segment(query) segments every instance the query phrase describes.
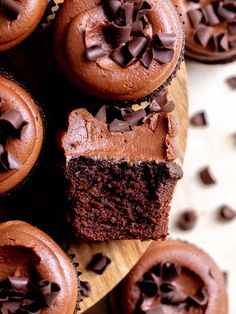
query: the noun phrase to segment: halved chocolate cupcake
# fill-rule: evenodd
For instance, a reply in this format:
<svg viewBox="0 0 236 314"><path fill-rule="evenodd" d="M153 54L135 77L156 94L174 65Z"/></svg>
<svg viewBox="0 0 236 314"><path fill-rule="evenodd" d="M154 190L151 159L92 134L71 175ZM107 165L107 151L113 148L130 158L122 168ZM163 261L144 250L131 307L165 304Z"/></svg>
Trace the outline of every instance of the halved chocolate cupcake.
<svg viewBox="0 0 236 314"><path fill-rule="evenodd" d="M25 180L37 162L42 147L43 139L43 124L39 108L29 94L21 87L13 81L1 76L0 77L0 196L14 188L15 188L24 180Z"/></svg>
<svg viewBox="0 0 236 314"><path fill-rule="evenodd" d="M0 23L1 27L0 32L0 52L4 51L12 47L17 45L30 35L35 29L39 23L45 12L48 5L48 0L24 0L20 1L12 0L0 0Z"/></svg>
<svg viewBox="0 0 236 314"><path fill-rule="evenodd" d="M119 0L110 1L102 0L89 0L83 1L71 0L65 2L57 18L55 25L55 54L59 64L66 75L77 87L87 94L102 98L120 101L136 101L149 95L167 85L178 69L183 56L184 37L182 24L173 3L169 0L127 0L123 1Z"/></svg>
<svg viewBox="0 0 236 314"><path fill-rule="evenodd" d="M200 249L192 245L182 241L166 240L167 241L153 243L148 250L121 284L119 288L112 293L112 302L113 313L134 314L191 314L195 313L200 314L228 314L228 304L225 280L223 274L210 256Z"/></svg>
<svg viewBox="0 0 236 314"><path fill-rule="evenodd" d="M186 56L193 58L197 60L209 63L223 63L232 61L236 59L236 2L233 0L205 0L201 1L197 0L174 0L184 21L186 33Z"/></svg>
<svg viewBox="0 0 236 314"><path fill-rule="evenodd" d="M10 222L0 223L0 313L31 313L54 314L73 314L77 310L78 290L78 279L73 265L70 260L58 245L47 235L38 229L22 221L8 221Z"/></svg>
<svg viewBox="0 0 236 314"><path fill-rule="evenodd" d="M182 176L182 169L173 161L178 155L175 139L177 132L177 127L174 117L169 113L174 107L173 103L167 99L167 94L164 92L143 107L136 105L127 108L110 106L102 106L94 116L84 108L75 110L69 115L69 125L61 140L61 145L64 150L66 162L64 171L68 184L68 197L69 201L68 222L71 230L77 238L85 240L96 240L100 241L116 239L164 239L168 232L168 218L171 200L176 183Z"/></svg>

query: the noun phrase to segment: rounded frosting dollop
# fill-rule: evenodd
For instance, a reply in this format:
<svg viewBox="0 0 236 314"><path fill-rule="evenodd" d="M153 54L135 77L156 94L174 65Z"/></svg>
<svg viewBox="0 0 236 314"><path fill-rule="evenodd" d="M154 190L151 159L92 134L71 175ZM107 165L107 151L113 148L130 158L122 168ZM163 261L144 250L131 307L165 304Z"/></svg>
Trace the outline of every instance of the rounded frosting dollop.
<svg viewBox="0 0 236 314"><path fill-rule="evenodd" d="M201 313L202 314L228 314L228 309L227 296L225 280L223 274L213 260L202 250L194 246L182 241L166 240L166 241L153 243L145 254L133 269L123 282L121 293L123 313L128 314L152 313L183 314Z"/></svg>
<svg viewBox="0 0 236 314"><path fill-rule="evenodd" d="M45 12L48 5L48 0L22 0L18 1L12 0L4 0L0 2L0 52L4 51L18 44L30 35L35 29L39 23L43 16Z"/></svg>
<svg viewBox="0 0 236 314"><path fill-rule="evenodd" d="M107 99L124 100L134 100L145 97L162 86L172 75L178 67L181 57L183 46L184 37L181 23L177 12L171 1L167 0L163 1L150 0L148 3L152 4L152 9L148 14L147 24L144 31L146 38L158 33L175 35L174 50L171 62L164 64L159 63L153 60L148 68L138 61L128 66L124 67L117 63L111 56L113 49L111 44L105 37L107 25L112 24L107 15L102 0L88 0L84 1L72 0L65 3L57 18L54 37L55 49L55 53L59 64L66 75L74 84L84 92L88 94ZM90 60L86 57L87 49L91 47L95 47L101 45L106 53L101 55L95 60Z"/></svg>
<svg viewBox="0 0 236 314"><path fill-rule="evenodd" d="M36 269L37 275L42 279L44 279L50 282L55 282L60 288L60 292L54 304L41 310L41 314L73 314L76 307L78 295L78 280L73 266L70 260L58 245L48 236L43 232L36 228L22 221L8 221L10 222L0 223L0 281L10 277L20 278L25 277L30 279L36 273L31 269Z"/></svg>
<svg viewBox="0 0 236 314"><path fill-rule="evenodd" d="M42 118L38 108L31 96L21 87L13 81L0 76L0 119L1 121L1 115L9 110L14 110L20 113L25 124L21 131L19 136L15 138L8 136L6 142L0 144L4 145L4 149L12 154L16 159L20 165L17 169L6 171L0 170L0 195L7 192L16 187L27 177L37 161L42 148L43 136L44 135ZM0 121L0 126L5 127L1 123L3 122Z"/></svg>

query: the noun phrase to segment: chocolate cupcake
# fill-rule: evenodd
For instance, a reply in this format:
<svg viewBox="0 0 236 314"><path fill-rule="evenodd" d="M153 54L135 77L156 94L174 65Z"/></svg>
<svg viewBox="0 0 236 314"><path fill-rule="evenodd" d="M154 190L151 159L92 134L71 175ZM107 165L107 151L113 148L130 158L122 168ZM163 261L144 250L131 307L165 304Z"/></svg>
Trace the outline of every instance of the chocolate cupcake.
<svg viewBox="0 0 236 314"><path fill-rule="evenodd" d="M0 296L0 313L31 313L54 314L73 314L77 310L78 290L78 279L73 265L70 260L58 245L47 235L38 229L24 222L18 221L8 221L10 222L0 223Z"/></svg>
<svg viewBox="0 0 236 314"><path fill-rule="evenodd" d="M38 160L42 146L44 132L42 118L38 106L28 93L16 83L0 75L0 196L4 195L8 192L17 187L26 179Z"/></svg>
<svg viewBox="0 0 236 314"><path fill-rule="evenodd" d="M70 80L74 84L85 93L101 98L119 101L128 101L133 102L147 97L168 84L179 67L182 58L184 42L183 28L176 9L170 0L138 0L126 1L116 0L112 1L100 0L89 0L83 1L71 0L65 2L57 18L54 35L55 54L59 64L63 71Z"/></svg>
<svg viewBox="0 0 236 314"><path fill-rule="evenodd" d="M232 61L236 59L236 2L233 0L210 0L212 1L205 0L201 1L189 0L174 0L183 18L186 32L186 56L187 56L200 61L210 63L224 63Z"/></svg>
<svg viewBox="0 0 236 314"><path fill-rule="evenodd" d="M167 241L153 243L145 254L121 284L120 289L112 294L112 301L113 313L134 314L154 314L171 313L186 314L194 313L203 314L228 314L228 304L225 280L223 274L210 256L200 249L183 241L165 240Z"/></svg>
<svg viewBox="0 0 236 314"><path fill-rule="evenodd" d="M174 103L168 99L166 92L162 92L149 104L136 105L129 107L102 106L94 116L84 108L75 110L70 113L68 130L63 134L60 144L64 151L65 159L65 167L64 171L68 186L68 223L73 234L77 239L100 241L119 239L164 239L168 232L168 218L171 200L176 183L182 176L182 171L179 165L173 161L178 155L177 147L175 139L177 132L177 125L175 119L168 111L174 110Z"/></svg>
<svg viewBox="0 0 236 314"><path fill-rule="evenodd" d="M0 0L0 23L1 27L0 34L0 52L4 51L20 43L32 33L38 25L44 14L48 5L48 0L25 0L21 1L11 0Z"/></svg>

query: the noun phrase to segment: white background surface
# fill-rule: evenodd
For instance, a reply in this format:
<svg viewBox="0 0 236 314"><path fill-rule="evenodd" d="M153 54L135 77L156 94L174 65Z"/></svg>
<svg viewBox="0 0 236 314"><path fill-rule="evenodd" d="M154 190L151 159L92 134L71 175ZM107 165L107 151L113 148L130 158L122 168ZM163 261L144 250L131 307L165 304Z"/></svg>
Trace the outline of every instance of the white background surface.
<svg viewBox="0 0 236 314"><path fill-rule="evenodd" d="M198 111L205 110L207 115L209 126L197 128L195 127L189 127L188 143L184 166L184 178L179 184L176 192L171 212L170 229L171 237L187 240L201 247L213 257L223 271L228 271L228 287L230 303L230 307L229 314L236 314L236 220L228 223L220 222L217 217L219 205L226 204L236 208L236 141L233 136L234 131L236 134L236 90L231 90L224 81L231 76L236 76L236 63L232 63L227 65L206 65L188 61L187 65L189 85L190 107L190 116ZM196 228L192 231L187 232L179 231L175 228L175 224L179 211L189 208L193 208L199 213L199 220ZM218 184L212 186L204 186L198 179L197 173L202 167L210 165ZM86 312L86 314L101 314L105 313L104 307L101 302L91 310Z"/></svg>

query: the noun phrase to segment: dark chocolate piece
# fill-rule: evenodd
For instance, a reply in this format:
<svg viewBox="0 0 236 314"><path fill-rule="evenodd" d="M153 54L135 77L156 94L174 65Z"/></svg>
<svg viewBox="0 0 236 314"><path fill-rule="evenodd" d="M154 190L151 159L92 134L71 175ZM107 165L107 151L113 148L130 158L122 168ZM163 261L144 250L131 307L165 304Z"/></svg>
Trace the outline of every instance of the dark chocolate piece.
<svg viewBox="0 0 236 314"><path fill-rule="evenodd" d="M1 154L0 159L0 171L5 171L16 170L20 169L22 165L21 164L16 158L13 154L7 151L5 151Z"/></svg>
<svg viewBox="0 0 236 314"><path fill-rule="evenodd" d="M139 109L141 110L134 111L123 116L124 120L128 123L129 126L134 126L138 124L143 121L143 120L146 116L146 113L144 109Z"/></svg>
<svg viewBox="0 0 236 314"><path fill-rule="evenodd" d="M202 289L198 290L196 294L193 296L188 297L186 300L187 304L191 304L196 305L203 306L207 305L209 297L207 292L206 288L203 287Z"/></svg>
<svg viewBox="0 0 236 314"><path fill-rule="evenodd" d="M228 78L226 81L229 86L233 89L236 89L236 76L231 76L233 77Z"/></svg>
<svg viewBox="0 0 236 314"><path fill-rule="evenodd" d="M95 118L102 122L106 123L107 121L106 107L105 105L100 108L95 116Z"/></svg>
<svg viewBox="0 0 236 314"><path fill-rule="evenodd" d="M86 56L89 61L95 61L100 58L106 55L108 53L103 49L102 45L96 45L94 46L93 46L89 48L87 48L86 52Z"/></svg>
<svg viewBox="0 0 236 314"><path fill-rule="evenodd" d="M112 132L118 132L129 131L130 129L129 124L125 121L120 120L116 119L109 125L109 131Z"/></svg>
<svg viewBox="0 0 236 314"><path fill-rule="evenodd" d="M83 297L90 297L91 295L91 287L89 282L85 281L80 281L80 292Z"/></svg>
<svg viewBox="0 0 236 314"><path fill-rule="evenodd" d="M219 211L219 213L221 220L227 221L231 221L236 218L236 211L230 207L226 205L225 205L221 206L221 207Z"/></svg>
<svg viewBox="0 0 236 314"><path fill-rule="evenodd" d="M197 222L198 218L198 217L195 211L193 210L188 210L181 213L177 222L177 225L180 229L185 231L190 230L194 228Z"/></svg>
<svg viewBox="0 0 236 314"><path fill-rule="evenodd" d="M40 281L37 288L38 288L38 290L42 296L45 304L49 307L51 307L54 303L55 305L56 299L57 299L60 292L60 286L56 283L51 282L47 280L44 280Z"/></svg>
<svg viewBox="0 0 236 314"><path fill-rule="evenodd" d="M99 253L95 255L94 255L92 259L87 268L87 269L91 270L97 274L103 274L103 273L106 269L109 264L111 263L111 259L103 254L104 253Z"/></svg>
<svg viewBox="0 0 236 314"><path fill-rule="evenodd" d="M190 124L193 126L197 126L196 127L200 126L204 126L208 125L205 112L203 111L201 112L200 112L192 116L190 120Z"/></svg>
<svg viewBox="0 0 236 314"><path fill-rule="evenodd" d="M199 173L199 176L203 184L204 183L206 185L212 185L216 184L216 181L211 172L209 167L207 167L203 168Z"/></svg>

